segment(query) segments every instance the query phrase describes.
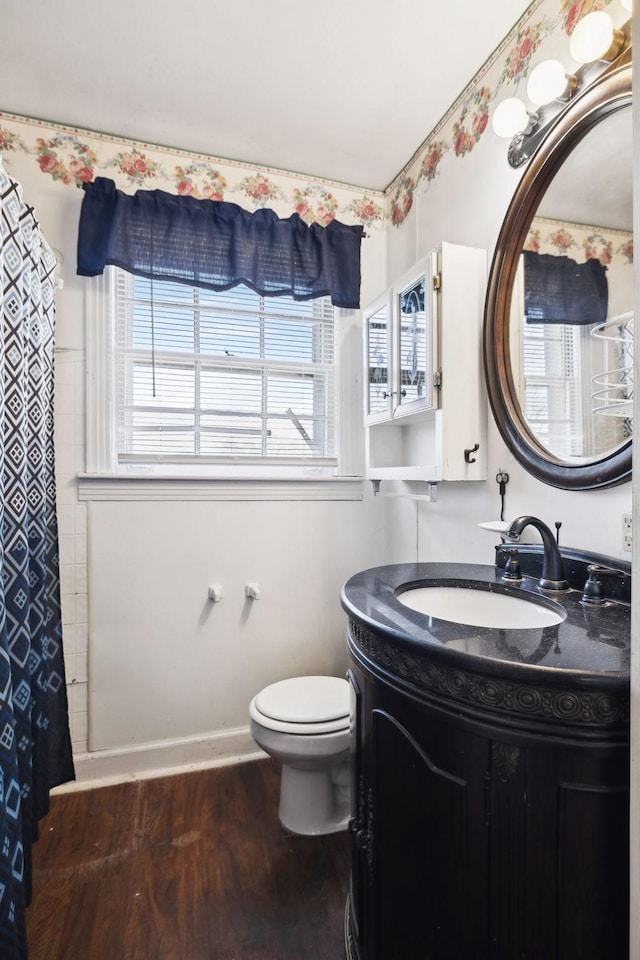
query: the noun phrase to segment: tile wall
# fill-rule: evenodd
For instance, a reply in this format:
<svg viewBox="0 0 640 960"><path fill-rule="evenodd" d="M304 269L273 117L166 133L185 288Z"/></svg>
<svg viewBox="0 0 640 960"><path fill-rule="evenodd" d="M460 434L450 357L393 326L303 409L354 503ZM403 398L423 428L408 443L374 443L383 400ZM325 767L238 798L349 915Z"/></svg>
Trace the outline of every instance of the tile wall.
<svg viewBox="0 0 640 960"><path fill-rule="evenodd" d="M77 501L77 474L85 470L85 362L83 350L56 350L55 435L57 496L59 535L61 598L66 677L69 702L70 725L74 756L87 752L88 624L87 553L87 504Z"/></svg>

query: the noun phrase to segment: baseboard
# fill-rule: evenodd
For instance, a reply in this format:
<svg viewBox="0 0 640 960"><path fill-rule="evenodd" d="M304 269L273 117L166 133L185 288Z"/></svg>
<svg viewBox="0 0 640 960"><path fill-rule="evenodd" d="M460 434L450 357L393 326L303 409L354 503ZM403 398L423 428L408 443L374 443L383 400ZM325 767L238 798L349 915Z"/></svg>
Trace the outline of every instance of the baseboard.
<svg viewBox="0 0 640 960"><path fill-rule="evenodd" d="M178 739L139 745L134 747L97 751L74 756L76 780L54 788L52 794L92 789L122 782L176 774L263 758L267 755L258 747L250 734L248 726L202 737Z"/></svg>

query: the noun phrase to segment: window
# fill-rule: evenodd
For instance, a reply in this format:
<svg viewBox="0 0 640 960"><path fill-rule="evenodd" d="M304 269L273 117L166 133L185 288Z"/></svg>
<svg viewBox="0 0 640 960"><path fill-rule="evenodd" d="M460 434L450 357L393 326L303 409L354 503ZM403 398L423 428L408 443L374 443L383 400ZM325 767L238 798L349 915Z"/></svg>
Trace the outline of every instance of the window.
<svg viewBox="0 0 640 960"><path fill-rule="evenodd" d="M558 456L568 458L582 455L584 439L582 431L581 361L581 345L585 335L585 328L565 324L523 323L523 361L525 385L525 416L535 434L546 448Z"/></svg>
<svg viewBox="0 0 640 960"><path fill-rule="evenodd" d="M288 297L263 298L242 285L221 293L176 283L152 281L117 270L115 284L116 313L113 350L118 460L143 462L149 458L187 461L190 457L282 461L335 461L335 415L334 310L328 298L297 302Z"/></svg>
<svg viewBox="0 0 640 960"><path fill-rule="evenodd" d="M349 369L359 369L360 354L345 348L345 332L355 324L354 311L336 311L328 297L298 302L287 296L263 298L244 285L220 293L184 284L142 278L113 267L92 282L93 308L88 315L89 388L88 473L200 476L305 477L311 472L315 479L362 473L354 468L359 454L346 448L345 431L353 438L353 401L359 388L349 377Z"/></svg>

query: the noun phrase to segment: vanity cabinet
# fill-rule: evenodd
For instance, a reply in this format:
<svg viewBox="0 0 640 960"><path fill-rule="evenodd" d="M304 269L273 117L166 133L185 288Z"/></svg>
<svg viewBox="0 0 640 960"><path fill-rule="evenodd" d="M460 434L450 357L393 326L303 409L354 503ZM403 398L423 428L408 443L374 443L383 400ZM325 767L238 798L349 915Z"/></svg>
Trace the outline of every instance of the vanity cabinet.
<svg viewBox="0 0 640 960"><path fill-rule="evenodd" d="M353 709L352 877L348 908L347 957L351 960L628 960L629 810L628 675L550 671L459 655L460 642L452 639L453 655L431 637L395 616L394 580L386 600L370 599L356 617L348 589L343 603L349 614L348 640ZM579 644L603 646L612 661L618 656L616 632L620 624L596 611L584 611L574 590L571 614L554 635L557 652L550 648L546 659L572 656ZM360 575L376 590L384 590L387 567ZM406 565L405 579L416 580L423 569L444 565ZM531 631L504 631L495 641L506 650L511 634L536 634ZM359 585L351 597L365 596ZM383 624L372 626L380 610ZM628 630L627 608L621 614Z"/></svg>
<svg viewBox="0 0 640 960"><path fill-rule="evenodd" d="M351 676L358 692L357 722L359 753L354 790L352 908L353 935L350 946L352 960L515 960L628 960L628 754L624 745L545 736L510 725L496 725L484 716L469 717L442 707L434 698L418 698L354 663Z"/></svg>
<svg viewBox="0 0 640 960"><path fill-rule="evenodd" d="M366 451L366 475L372 480L396 479L435 482L443 480L477 480L486 478L486 401L482 363L481 339L487 270L486 251L445 243L440 250L421 260L364 311L364 359Z"/></svg>

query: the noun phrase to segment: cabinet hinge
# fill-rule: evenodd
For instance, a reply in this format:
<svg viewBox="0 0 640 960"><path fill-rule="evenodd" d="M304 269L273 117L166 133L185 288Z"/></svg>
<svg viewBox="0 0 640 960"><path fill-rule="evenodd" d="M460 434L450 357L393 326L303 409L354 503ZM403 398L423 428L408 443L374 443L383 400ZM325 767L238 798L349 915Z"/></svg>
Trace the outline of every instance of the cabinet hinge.
<svg viewBox="0 0 640 960"><path fill-rule="evenodd" d="M441 287L442 278L440 273L438 273L433 275L432 280L434 290L439 291Z"/></svg>
<svg viewBox="0 0 640 960"><path fill-rule="evenodd" d="M442 388L442 371L443 370L439 369L434 372L432 378L432 383L434 388Z"/></svg>

